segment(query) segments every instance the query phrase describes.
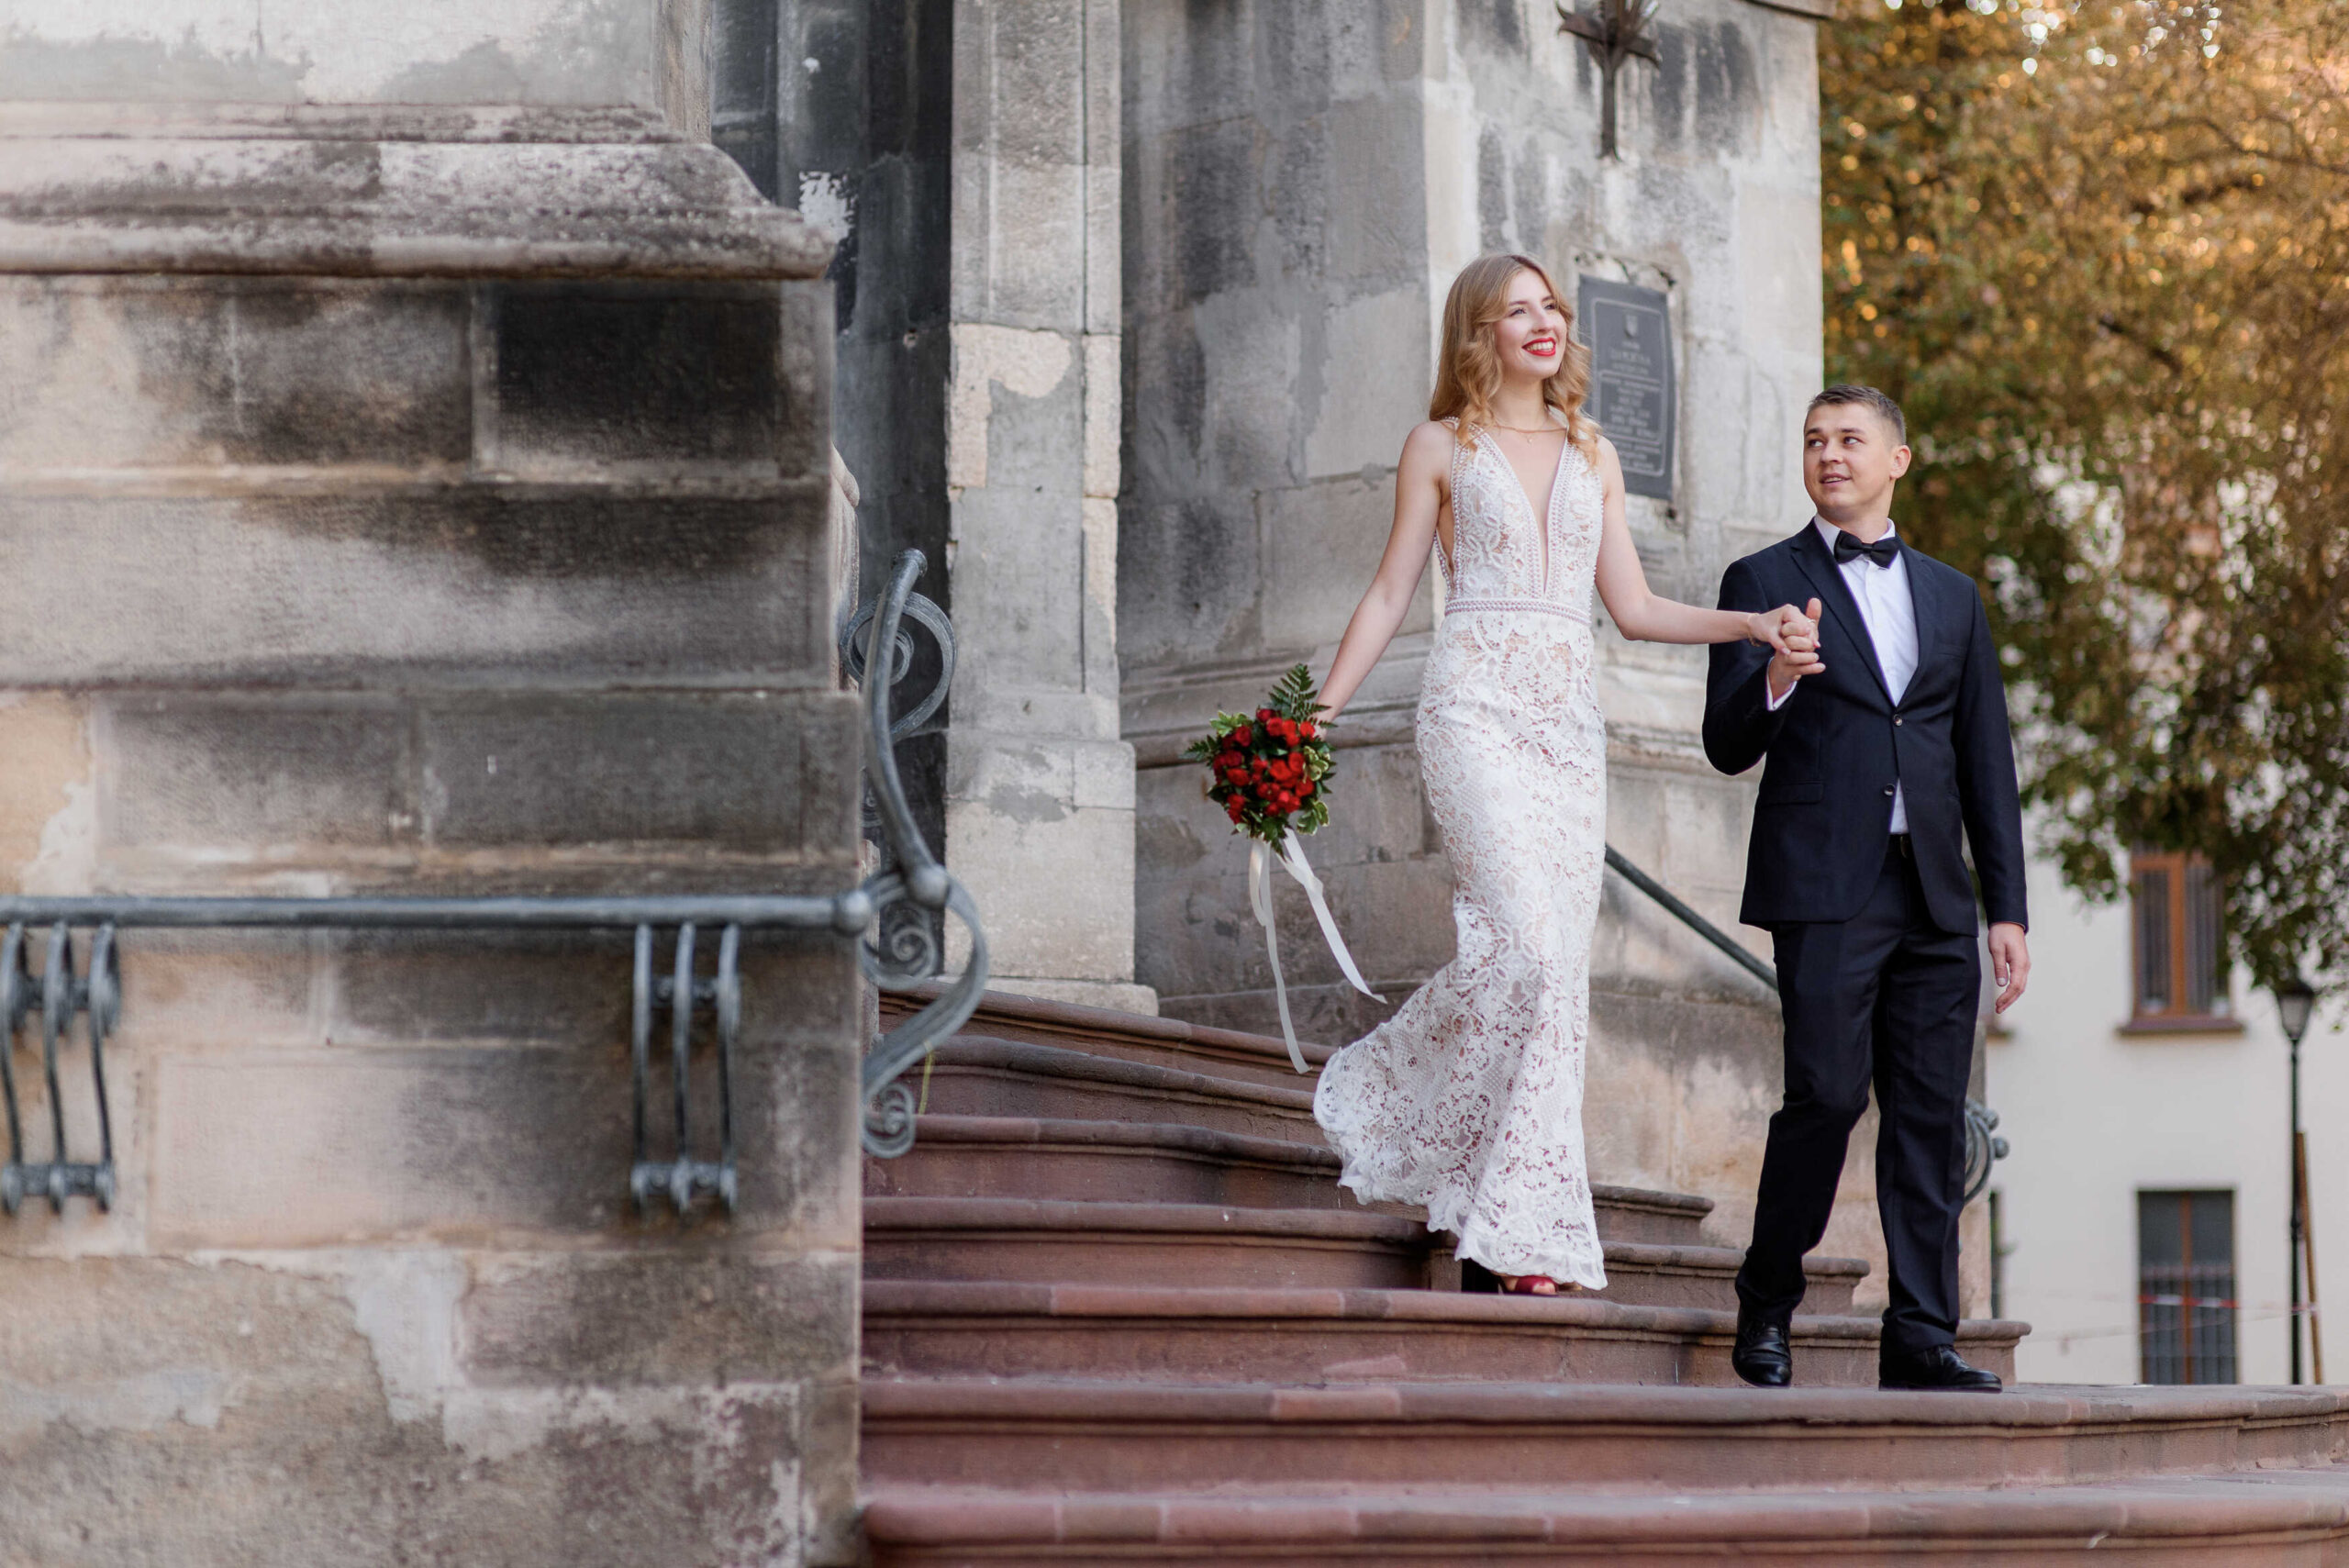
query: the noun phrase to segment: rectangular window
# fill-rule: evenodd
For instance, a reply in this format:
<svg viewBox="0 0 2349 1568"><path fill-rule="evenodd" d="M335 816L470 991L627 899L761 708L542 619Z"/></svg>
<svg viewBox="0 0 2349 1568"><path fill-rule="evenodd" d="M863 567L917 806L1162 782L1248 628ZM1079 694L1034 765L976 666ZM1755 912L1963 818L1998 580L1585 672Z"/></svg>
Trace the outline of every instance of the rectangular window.
<svg viewBox="0 0 2349 1568"><path fill-rule="evenodd" d="M2133 931L2134 1018L2137 1022L2189 1024L2228 1018L2222 930L2223 888L2210 862L2199 856L2140 849L2132 857L2131 884Z"/></svg>
<svg viewBox="0 0 2349 1568"><path fill-rule="evenodd" d="M2147 1384L2232 1384L2237 1382L2235 1267L2232 1237L2232 1193L2225 1191L2141 1192L2139 1199L2141 1377Z"/></svg>

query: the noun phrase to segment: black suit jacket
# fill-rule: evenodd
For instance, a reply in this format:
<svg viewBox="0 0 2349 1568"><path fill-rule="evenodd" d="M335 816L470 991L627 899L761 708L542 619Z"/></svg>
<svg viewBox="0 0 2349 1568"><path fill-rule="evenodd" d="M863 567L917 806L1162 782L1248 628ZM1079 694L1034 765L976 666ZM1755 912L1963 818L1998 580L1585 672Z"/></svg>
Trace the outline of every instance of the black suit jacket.
<svg viewBox="0 0 2349 1568"><path fill-rule="evenodd" d="M1776 713L1767 710L1767 650L1736 642L1712 646L1703 736L1708 757L1721 772L1739 774L1767 757L1752 829L1742 920L1758 926L1852 919L1860 911L1882 868L1896 782L1903 788L1913 851L1932 920L1948 933L1976 930L1976 897L1960 839L1970 840L1984 906L1991 922L2027 923L2019 790L2003 686L1983 604L1971 578L1903 544L1918 631L1919 664L1898 706L1891 699L1863 619L1826 543L1809 521L1794 537L1733 563L1723 576L1720 607L1750 613L1820 598L1822 673L1805 678Z"/></svg>

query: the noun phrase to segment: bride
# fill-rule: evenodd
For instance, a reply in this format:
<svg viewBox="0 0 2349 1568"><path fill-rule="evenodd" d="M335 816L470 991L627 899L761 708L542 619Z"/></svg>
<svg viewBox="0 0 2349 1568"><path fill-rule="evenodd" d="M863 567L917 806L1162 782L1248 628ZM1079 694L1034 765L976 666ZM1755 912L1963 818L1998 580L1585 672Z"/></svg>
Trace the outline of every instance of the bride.
<svg viewBox="0 0 2349 1568"><path fill-rule="evenodd" d="M1425 789L1455 878L1456 956L1381 1026L1330 1060L1315 1092L1314 1115L1344 1163L1341 1183L1363 1199L1425 1206L1430 1228L1453 1235L1456 1254L1493 1271L1508 1291L1536 1296L1605 1285L1580 1123L1588 1019L1588 960L1601 888L1607 744L1593 679L1592 584L1624 636L1673 643L1764 641L1798 662L1815 662L1816 628L1790 606L1761 616L1700 609L1651 593L1625 521L1624 484L1615 451L1585 413L1589 353L1571 337L1572 314L1540 263L1506 253L1476 260L1451 285L1430 420L1409 433L1399 459L1394 526L1380 568L1349 623L1322 691L1331 719L1341 714L1397 632L1434 544L1447 599L1423 681L1415 729Z"/></svg>

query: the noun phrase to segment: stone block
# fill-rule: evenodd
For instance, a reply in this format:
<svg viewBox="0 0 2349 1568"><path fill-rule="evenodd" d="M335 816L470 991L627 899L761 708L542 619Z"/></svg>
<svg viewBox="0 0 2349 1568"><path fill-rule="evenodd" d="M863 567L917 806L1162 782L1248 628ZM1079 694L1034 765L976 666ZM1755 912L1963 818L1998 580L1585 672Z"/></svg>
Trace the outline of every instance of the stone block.
<svg viewBox="0 0 2349 1568"><path fill-rule="evenodd" d="M383 464L410 470L467 462L473 439L467 294L462 284L416 280L179 278L136 279L0 278L0 350L14 372L0 399L0 462L17 471L201 465Z"/></svg>
<svg viewBox="0 0 2349 1568"><path fill-rule="evenodd" d="M499 284L483 291L494 365L485 466L538 478L647 464L698 463L776 466L778 433L785 424L806 422L784 405L780 359L782 317L774 284L551 282Z"/></svg>
<svg viewBox="0 0 2349 1568"><path fill-rule="evenodd" d="M108 853L162 849L187 854L278 862L339 848L379 850L419 841L420 817L408 717L396 698L341 693L281 697L180 692L107 696L98 704L99 833Z"/></svg>
<svg viewBox="0 0 2349 1568"><path fill-rule="evenodd" d="M598 1568L658 1561L709 1568L744 1561L838 1562L843 1486L853 1483L854 1446L841 1429L841 1375L796 1385L753 1375L722 1386L480 1389L446 1382L452 1348L395 1311L369 1262L344 1255L264 1262L97 1258L14 1263L0 1273L0 1345L10 1376L0 1411L0 1548L25 1563L105 1564L149 1562L304 1568L324 1562L383 1568L427 1558ZM373 1479L362 1485L323 1476L321 1465L351 1467Z"/></svg>
<svg viewBox="0 0 2349 1568"><path fill-rule="evenodd" d="M1202 497L1147 507L1129 506L1120 510L1119 573L1119 639L1130 672L1141 656L1166 663L1207 656L1247 645L1258 624L1258 592L1263 569L1253 546L1261 532L1252 499Z"/></svg>
<svg viewBox="0 0 2349 1568"><path fill-rule="evenodd" d="M650 1249L626 1253L563 1253L509 1258L478 1264L457 1313L462 1370L474 1385L611 1387L723 1385L852 1374L857 1334L858 1262L854 1250L782 1256L715 1249L681 1253Z"/></svg>
<svg viewBox="0 0 2349 1568"><path fill-rule="evenodd" d="M1426 222L1420 217L1428 162L1422 139L1423 108L1415 94L1359 99L1333 106L1329 115L1330 184L1347 198L1330 202L1322 261L1327 280L1341 288L1369 290L1410 284L1426 275Z"/></svg>
<svg viewBox="0 0 2349 1568"><path fill-rule="evenodd" d="M441 1046L159 1053L153 1061L149 1239L157 1248L301 1248L512 1238L536 1247L557 1236L675 1231L681 1223L662 1208L637 1218L627 1196L631 1108L625 1023L554 1046ZM732 1221L685 1220L684 1235L793 1229L827 1247L853 1245L856 1034L849 1011L849 956L829 941L823 955L759 958L746 965L744 1037L736 1058L735 1102L741 1204ZM692 1116L696 1157L715 1158L719 1145L713 1034L705 1018L695 1034ZM669 1065L664 1016L653 1047L649 1155L664 1160L674 1151L665 1090ZM626 968L618 962L600 993L626 1003ZM794 951L784 939L758 940L774 953Z"/></svg>
<svg viewBox="0 0 2349 1568"><path fill-rule="evenodd" d="M1049 820L1030 820L996 809L986 802L949 799L946 857L976 901L996 969L1004 973L1128 983L1133 976L1133 813L1129 810L1076 807Z"/></svg>
<svg viewBox="0 0 2349 1568"><path fill-rule="evenodd" d="M1397 462L1403 439L1426 416L1425 384L1432 374L1424 351L1431 339L1431 303L1424 287L1409 286L1328 304L1319 321L1319 349L1308 384L1318 395L1305 394L1313 420L1306 443L1306 467L1308 476L1355 475L1373 469L1389 472Z"/></svg>
<svg viewBox="0 0 2349 1568"><path fill-rule="evenodd" d="M861 728L853 699L844 694L617 694L498 695L424 701L417 715L417 748L428 836L443 851L662 843L724 851L728 855L833 855L853 840Z"/></svg>
<svg viewBox="0 0 2349 1568"><path fill-rule="evenodd" d="M788 279L780 284L779 424L773 435L776 465L783 476L830 476L836 454L833 443L836 376L834 284L828 277Z"/></svg>
<svg viewBox="0 0 2349 1568"><path fill-rule="evenodd" d="M954 504L957 547L952 575L960 651L966 673L957 678L978 689L970 695L998 708L1008 693L1079 691L1083 683L1085 603L1079 565L1084 502L1073 484L1039 495L1033 487L996 482L984 490L965 490ZM958 721L971 697L960 697L954 706Z"/></svg>
<svg viewBox="0 0 2349 1568"><path fill-rule="evenodd" d="M1372 478L1357 475L1262 493L1264 580L1257 645L1268 652L1308 651L1337 643L1378 567L1392 527L1394 498L1391 474ZM1435 568L1429 562L1401 628L1405 633L1424 632L1432 627Z"/></svg>
<svg viewBox="0 0 2349 1568"><path fill-rule="evenodd" d="M95 826L93 774L87 702L67 695L52 693L0 692L0 875L24 892L75 891L85 878Z"/></svg>
<svg viewBox="0 0 2349 1568"><path fill-rule="evenodd" d="M271 11L264 31L207 5L164 4L123 15L67 9L14 28L0 63L0 81L27 83L10 95L97 100L439 104L661 105L657 27L663 6L608 4L552 14L484 6L459 17L436 11L384 13L362 5L338 3Z"/></svg>
<svg viewBox="0 0 2349 1568"><path fill-rule="evenodd" d="M181 930L134 927L118 932L125 995L120 1040L131 1050L189 1049L201 1051L311 1047L328 1039L330 987L325 957L332 939L317 931ZM220 891L216 880L204 891Z"/></svg>
<svg viewBox="0 0 2349 1568"><path fill-rule="evenodd" d="M631 932L412 932L348 929L321 935L321 967L328 979L326 1038L338 1046L509 1044L561 1049L628 1042L634 940ZM655 973L668 974L674 951L665 930L656 940ZM666 1067L667 1014L656 1017L656 1042ZM708 973L714 949L704 944L699 969Z"/></svg>
<svg viewBox="0 0 2349 1568"><path fill-rule="evenodd" d="M569 1050L290 1052L269 1056L164 1055L155 1062L154 1141L150 1179L150 1236L159 1247L308 1247L406 1240L479 1238L503 1230L603 1230L625 1215L629 1147L624 1038Z"/></svg>
<svg viewBox="0 0 2349 1568"><path fill-rule="evenodd" d="M629 1035L634 940L631 932L413 932L355 930L322 936L320 965L331 983L324 1018L332 1042L351 1045L513 1044L577 1049L616 1040L624 1051ZM848 954L828 935L751 930L744 935L740 962L745 989L745 1040L829 1039L854 1025L824 985L843 980ZM720 931L702 927L696 930L696 973L714 974ZM656 930L654 968L663 977L673 971L674 930ZM654 1045L665 1062L669 1024L665 1011L656 1016ZM696 1022L696 1049L710 1038L706 1016Z"/></svg>
<svg viewBox="0 0 2349 1568"><path fill-rule="evenodd" d="M0 493L0 571L39 612L0 626L0 684L208 684L224 681L368 683L536 673L563 680L688 684L723 674L730 684L828 685L830 607L805 591L827 562L825 486L794 482L715 496L525 486L384 494L106 496Z"/></svg>

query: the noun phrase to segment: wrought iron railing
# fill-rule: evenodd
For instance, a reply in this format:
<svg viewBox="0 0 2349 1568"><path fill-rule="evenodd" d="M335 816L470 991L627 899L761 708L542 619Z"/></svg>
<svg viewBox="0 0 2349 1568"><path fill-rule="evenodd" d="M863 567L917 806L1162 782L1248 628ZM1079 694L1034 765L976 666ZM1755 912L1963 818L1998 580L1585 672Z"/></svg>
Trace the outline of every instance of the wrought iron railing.
<svg viewBox="0 0 2349 1568"><path fill-rule="evenodd" d="M974 1012L987 973L986 945L970 898L937 861L915 827L896 768L894 743L939 710L953 669L952 629L941 611L911 590L925 563L918 550L898 557L886 589L851 623L868 636L852 673L872 669L887 649L889 679L865 680L867 780L879 819L883 862L862 884L828 895L748 895L539 897L0 897L0 1106L4 1106L8 1157L0 1170L0 1209L13 1216L27 1198L45 1198L59 1211L75 1195L110 1207L117 1186L105 1049L121 1014L119 931L134 928L384 929L417 930L634 930L631 1043L633 1138L627 1188L640 1209L665 1196L681 1214L707 1195L731 1209L737 1201L733 1067L744 1003L739 957L744 930L789 929L857 940L865 973L890 988L907 988L938 973L935 917L952 912L969 930L971 953L956 981L875 1042L863 1067L863 1144L875 1154L901 1154L912 1142L912 1098L896 1078ZM70 1153L61 1062L77 1016L83 1020L97 1131L96 1159L74 1160ZM49 1159L29 1159L15 1065L17 1039L38 1015L48 1113ZM707 1011L715 1026L717 1136L695 1134L689 1094L696 1015ZM912 662L908 616L938 642L942 674L907 715L893 719L892 688ZM666 1151L657 1149L651 1058L655 1013L670 1018ZM38 979L28 964L29 932L40 927L49 934ZM700 933L718 932L712 974L699 973ZM656 972L657 932L673 931L669 964ZM76 931L88 932L88 968L76 971Z"/></svg>
<svg viewBox="0 0 2349 1568"><path fill-rule="evenodd" d="M1610 845L1605 851L1606 864L1667 912L1722 952L1776 995L1779 990L1776 971L1634 864ZM1965 1104L1966 1141L1965 1201L1971 1202L1987 1186L1994 1162L2009 1153L2009 1142L1995 1133L2000 1119L1988 1106L1969 1097Z"/></svg>

